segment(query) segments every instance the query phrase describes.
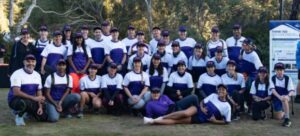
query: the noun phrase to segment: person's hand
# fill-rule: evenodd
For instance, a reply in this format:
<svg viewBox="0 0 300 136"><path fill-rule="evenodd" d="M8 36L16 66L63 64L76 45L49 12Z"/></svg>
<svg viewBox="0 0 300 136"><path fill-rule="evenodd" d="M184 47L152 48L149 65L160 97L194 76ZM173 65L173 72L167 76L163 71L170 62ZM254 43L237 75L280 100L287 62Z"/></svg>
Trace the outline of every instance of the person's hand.
<svg viewBox="0 0 300 136"><path fill-rule="evenodd" d="M5 52L6 50L5 49L1 49L1 52Z"/></svg>
<svg viewBox="0 0 300 136"><path fill-rule="evenodd" d="M176 91L177 96L180 96L181 95L181 91L179 90Z"/></svg>
<svg viewBox="0 0 300 136"><path fill-rule="evenodd" d="M289 101L289 96L281 96L280 99L282 101Z"/></svg>
<svg viewBox="0 0 300 136"><path fill-rule="evenodd" d="M110 106L114 106L114 101L112 100L110 100L108 104Z"/></svg>
<svg viewBox="0 0 300 136"><path fill-rule="evenodd" d="M97 97L97 95L93 93L89 93L89 94L92 98Z"/></svg>
<svg viewBox="0 0 300 136"><path fill-rule="evenodd" d="M207 119L211 122L212 122L216 121L216 119L214 115L212 115L210 119Z"/></svg>
<svg viewBox="0 0 300 136"><path fill-rule="evenodd" d="M204 108L201 108L201 110L206 116L208 111L206 107L202 107Z"/></svg>
<svg viewBox="0 0 300 136"><path fill-rule="evenodd" d="M39 115L42 115L43 114L43 110L40 106L37 111L38 116Z"/></svg>
<svg viewBox="0 0 300 136"><path fill-rule="evenodd" d="M62 112L62 109L61 102L59 102L56 107L56 109L58 112Z"/></svg>
<svg viewBox="0 0 300 136"><path fill-rule="evenodd" d="M101 69L103 66L103 64L96 64L98 69Z"/></svg>
<svg viewBox="0 0 300 136"><path fill-rule="evenodd" d="M41 71L40 71L43 76L45 73L45 72L44 68L41 68Z"/></svg>
<svg viewBox="0 0 300 136"><path fill-rule="evenodd" d="M122 65L120 63L117 67L118 71L122 70Z"/></svg>
<svg viewBox="0 0 300 136"><path fill-rule="evenodd" d="M44 103L45 99L45 97L43 96L37 96L33 98L34 100L35 101L40 103Z"/></svg>

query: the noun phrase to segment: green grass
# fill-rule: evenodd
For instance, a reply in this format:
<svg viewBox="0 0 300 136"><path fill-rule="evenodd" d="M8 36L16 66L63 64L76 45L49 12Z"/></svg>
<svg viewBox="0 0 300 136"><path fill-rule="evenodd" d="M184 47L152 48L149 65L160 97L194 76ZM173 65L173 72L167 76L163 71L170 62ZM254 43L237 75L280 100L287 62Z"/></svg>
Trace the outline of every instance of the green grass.
<svg viewBox="0 0 300 136"><path fill-rule="evenodd" d="M7 89L0 89L0 136L36 136L40 135L47 136L81 136L85 135L92 136L121 136L125 135L130 136L196 136L200 135L211 136L283 136L295 136L300 134L300 120L299 116L300 110L300 105L296 104L295 107L295 116L292 116L293 125L289 128L285 128L280 126L281 121L273 120L269 119L265 121L258 121L256 122L251 120L246 116L242 116L242 120L233 122L229 125L196 124L188 125L157 126L146 126L142 124L142 119L133 117L126 115L119 117L110 116L101 114L100 115L86 114L83 119L71 118L73 119L62 119L56 123L51 123L30 121L26 121L26 127L19 127L15 126L13 117L7 105L6 96L7 98Z"/></svg>

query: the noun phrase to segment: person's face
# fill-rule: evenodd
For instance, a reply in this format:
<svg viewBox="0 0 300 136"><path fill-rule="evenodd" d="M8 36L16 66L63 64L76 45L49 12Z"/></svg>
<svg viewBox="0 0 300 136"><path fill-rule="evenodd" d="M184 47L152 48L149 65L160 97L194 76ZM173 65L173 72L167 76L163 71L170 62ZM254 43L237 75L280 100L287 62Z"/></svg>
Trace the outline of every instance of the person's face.
<svg viewBox="0 0 300 136"><path fill-rule="evenodd" d="M251 49L250 45L248 45L244 43L243 42L242 47L245 51L247 51L251 50Z"/></svg>
<svg viewBox="0 0 300 136"><path fill-rule="evenodd" d="M282 69L276 69L275 72L276 72L276 76L279 77L283 77L284 73L284 70Z"/></svg>
<svg viewBox="0 0 300 136"><path fill-rule="evenodd" d="M153 62L154 67L158 67L161 61L160 59L152 59L152 64Z"/></svg>
<svg viewBox="0 0 300 136"><path fill-rule="evenodd" d="M87 38L88 36L89 30L85 29L82 29L81 32L83 36L83 37Z"/></svg>
<svg viewBox="0 0 300 136"><path fill-rule="evenodd" d="M223 87L219 87L221 88L218 88L218 96L222 98L226 98L227 94L227 90Z"/></svg>
<svg viewBox="0 0 300 136"><path fill-rule="evenodd" d="M194 50L194 52L195 56L200 57L202 55L203 49L198 49L198 48Z"/></svg>
<svg viewBox="0 0 300 136"><path fill-rule="evenodd" d="M143 54L144 52L144 46L139 46L137 47L138 53Z"/></svg>
<svg viewBox="0 0 300 136"><path fill-rule="evenodd" d="M160 46L162 45L158 46L157 47L159 52L162 52L160 53L164 52L166 47L164 46Z"/></svg>
<svg viewBox="0 0 300 136"><path fill-rule="evenodd" d="M28 59L29 60L24 60L23 63L25 67L25 69L31 72L33 72L34 69L36 65L36 60Z"/></svg>
<svg viewBox="0 0 300 136"><path fill-rule="evenodd" d="M135 33L136 34L134 29L129 29L127 32L128 36L132 38L135 37Z"/></svg>
<svg viewBox="0 0 300 136"><path fill-rule="evenodd" d="M30 39L30 34L24 34L22 35L22 39L24 42L28 42Z"/></svg>
<svg viewBox="0 0 300 136"><path fill-rule="evenodd" d="M151 98L154 100L158 100L160 97L160 93L158 92L151 92Z"/></svg>
<svg viewBox="0 0 300 136"><path fill-rule="evenodd" d="M166 44L170 42L170 37L168 36L163 36L162 40L163 40Z"/></svg>
<svg viewBox="0 0 300 136"><path fill-rule="evenodd" d="M88 69L89 73L90 76L95 76L97 73L97 69L93 68L90 68Z"/></svg>
<svg viewBox="0 0 300 136"><path fill-rule="evenodd" d="M158 29L154 29L152 32L154 38L159 39L161 36L161 31Z"/></svg>
<svg viewBox="0 0 300 136"><path fill-rule="evenodd" d="M177 53L180 52L180 47L178 46L172 46L173 53Z"/></svg>
<svg viewBox="0 0 300 136"><path fill-rule="evenodd" d="M139 61L135 62L134 63L134 69L137 70L141 70L142 66L142 63Z"/></svg>
<svg viewBox="0 0 300 136"><path fill-rule="evenodd" d="M212 32L211 35L212 39L215 40L219 39L219 32Z"/></svg>
<svg viewBox="0 0 300 136"><path fill-rule="evenodd" d="M66 65L64 64L57 64L57 71L61 73L65 73L66 67Z"/></svg>
<svg viewBox="0 0 300 136"><path fill-rule="evenodd" d="M58 35L54 37L54 43L57 45L61 45L62 41L62 35Z"/></svg>
<svg viewBox="0 0 300 136"><path fill-rule="evenodd" d="M106 26L102 26L102 28L101 26L103 33L108 34L110 33L110 29L111 29L110 25Z"/></svg>
<svg viewBox="0 0 300 136"><path fill-rule="evenodd" d="M187 34L186 31L179 31L178 34L179 32L179 36L181 39L185 39Z"/></svg>
<svg viewBox="0 0 300 136"><path fill-rule="evenodd" d="M222 52L217 52L216 51L215 56L217 60L222 60L223 57Z"/></svg>
<svg viewBox="0 0 300 136"><path fill-rule="evenodd" d="M216 67L208 67L206 68L208 73L210 74L214 74L215 68Z"/></svg>
<svg viewBox="0 0 300 136"><path fill-rule="evenodd" d="M43 31L45 30L41 31L40 30L39 34L41 38L47 38L48 36L48 31Z"/></svg>
<svg viewBox="0 0 300 136"><path fill-rule="evenodd" d="M240 29L233 29L233 35L236 37L240 37L241 35L242 30Z"/></svg>
<svg viewBox="0 0 300 136"><path fill-rule="evenodd" d="M259 72L258 75L260 80L263 81L264 81L265 77L266 79L267 73L263 72Z"/></svg>
<svg viewBox="0 0 300 136"><path fill-rule="evenodd" d="M137 35L137 40L140 41L144 41L145 38L144 35Z"/></svg>
<svg viewBox="0 0 300 136"><path fill-rule="evenodd" d="M231 73L235 72L236 66L235 66L231 64L229 64L228 66L227 64L227 69L229 73Z"/></svg>
<svg viewBox="0 0 300 136"><path fill-rule="evenodd" d="M71 37L71 31L64 31L64 33L66 37L66 39L70 39Z"/></svg>
<svg viewBox="0 0 300 136"><path fill-rule="evenodd" d="M94 36L96 39L100 39L101 38L101 34L102 34L100 29L96 29L94 32Z"/></svg>
<svg viewBox="0 0 300 136"><path fill-rule="evenodd" d="M117 71L117 70L118 69L114 68L109 67L108 69L108 73L111 75L115 75Z"/></svg>
<svg viewBox="0 0 300 136"><path fill-rule="evenodd" d="M119 32L112 32L111 35L112 35L112 39L117 40L118 40Z"/></svg>
<svg viewBox="0 0 300 136"><path fill-rule="evenodd" d="M77 39L76 37L76 41L80 46L82 44L83 40L83 38L82 37L78 37Z"/></svg>
<svg viewBox="0 0 300 136"><path fill-rule="evenodd" d="M179 73L184 73L186 69L186 66L184 65L179 65L177 68L177 69Z"/></svg>

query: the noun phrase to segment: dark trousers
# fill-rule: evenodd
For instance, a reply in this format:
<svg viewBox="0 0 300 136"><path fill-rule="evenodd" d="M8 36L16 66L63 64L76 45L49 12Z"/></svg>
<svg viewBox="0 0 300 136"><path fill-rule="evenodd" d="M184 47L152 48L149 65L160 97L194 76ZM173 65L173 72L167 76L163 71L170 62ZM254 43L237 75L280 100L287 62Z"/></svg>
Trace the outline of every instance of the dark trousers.
<svg viewBox="0 0 300 136"><path fill-rule="evenodd" d="M258 120L262 118L262 112L267 109L270 105L268 101L261 101L259 102L253 102L252 107L252 116L253 120Z"/></svg>
<svg viewBox="0 0 300 136"><path fill-rule="evenodd" d="M27 112L28 114L32 116L36 119L40 121L46 121L47 119L47 115L45 110L43 108L43 113L42 115L38 115L37 113L38 107L39 109L38 103L32 100L27 99L18 97L14 97L10 103L9 102L9 107L14 110L16 111L16 112L19 116L23 116L23 114ZM43 107L45 107L44 105Z"/></svg>
<svg viewBox="0 0 300 136"><path fill-rule="evenodd" d="M184 110L192 106L200 107L199 106L199 101L197 96L195 95L190 95L188 96L187 96L176 102L176 111Z"/></svg>
<svg viewBox="0 0 300 136"><path fill-rule="evenodd" d="M123 95L119 93L120 94L118 94L115 96L113 102L114 100L114 104L113 106L109 106L108 104L110 100L104 96L102 100L104 107L108 109L106 110L110 113L111 112L121 112L122 108L124 104L124 100Z"/></svg>

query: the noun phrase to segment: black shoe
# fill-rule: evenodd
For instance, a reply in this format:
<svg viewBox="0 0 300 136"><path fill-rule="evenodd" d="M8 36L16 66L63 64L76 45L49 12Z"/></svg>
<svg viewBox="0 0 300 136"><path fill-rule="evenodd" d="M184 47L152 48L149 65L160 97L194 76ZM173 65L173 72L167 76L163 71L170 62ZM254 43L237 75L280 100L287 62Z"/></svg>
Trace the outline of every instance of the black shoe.
<svg viewBox="0 0 300 136"><path fill-rule="evenodd" d="M266 111L262 111L261 118L263 120L264 120L268 117L266 115Z"/></svg>
<svg viewBox="0 0 300 136"><path fill-rule="evenodd" d="M297 95L294 100L295 103L300 103L300 95Z"/></svg>
<svg viewBox="0 0 300 136"><path fill-rule="evenodd" d="M292 123L291 122L289 118L285 118L283 124L282 122L282 126L286 127L290 127Z"/></svg>

